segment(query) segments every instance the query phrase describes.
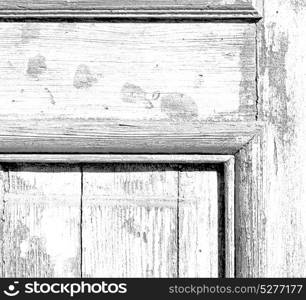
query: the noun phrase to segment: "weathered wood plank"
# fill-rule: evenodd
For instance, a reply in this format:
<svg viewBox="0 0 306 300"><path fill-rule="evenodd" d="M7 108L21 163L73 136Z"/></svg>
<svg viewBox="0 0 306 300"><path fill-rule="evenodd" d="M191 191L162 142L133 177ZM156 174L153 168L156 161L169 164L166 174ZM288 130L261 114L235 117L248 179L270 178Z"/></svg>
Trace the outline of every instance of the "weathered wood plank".
<svg viewBox="0 0 306 300"><path fill-rule="evenodd" d="M153 155L155 154L147 155L139 154L137 155L126 154L65 154L0 154L0 162L28 163L30 162L59 163L67 163L71 164L80 163L190 163L194 164L209 163L224 163L232 159L233 156L227 155L193 155L195 154L187 155Z"/></svg>
<svg viewBox="0 0 306 300"><path fill-rule="evenodd" d="M65 118L61 119L30 119L24 120L1 117L0 138L0 153L120 153L153 153L157 154L164 153L178 154L193 153L231 154L235 153L255 135L261 128L261 124L252 122L235 123L229 122L216 122L212 123L200 122L192 122L144 121L145 120L123 122L119 120L108 120L98 119L78 120Z"/></svg>
<svg viewBox="0 0 306 300"><path fill-rule="evenodd" d="M235 174L236 183L235 186L236 190L235 201L235 226L236 248L235 256L236 264L235 268L237 277L265 277L263 270L266 266L263 258L265 255L265 232L266 220L265 215L266 211L265 202L265 192L263 189L263 181L262 172L264 155L261 151L262 141L262 136L258 135L236 155Z"/></svg>
<svg viewBox="0 0 306 300"><path fill-rule="evenodd" d="M101 119L138 120L168 120L172 121L201 120L254 120L256 111L255 58L255 24L188 23L53 23L0 23L0 91L1 103L0 118L14 116L25 122L30 118L52 119L71 118L84 120Z"/></svg>
<svg viewBox="0 0 306 300"><path fill-rule="evenodd" d="M14 19L25 17L46 17L50 18L61 17L70 18L75 17L84 19L85 18L126 18L130 17L143 18L163 18L168 20L175 17L180 18L217 19L248 19L246 20L258 19L258 14L251 4L251 0L193 0L187 2L183 0L168 0L164 1L140 0L133 1L125 0L106 0L102 1L94 0L76 0L72 1L68 0L41 0L35 1L18 0L16 1L2 1L0 4L0 17L9 17Z"/></svg>
<svg viewBox="0 0 306 300"><path fill-rule="evenodd" d="M218 192L217 171L210 171L187 170L179 172L179 277L218 277L219 273L218 266L219 257L218 240Z"/></svg>
<svg viewBox="0 0 306 300"><path fill-rule="evenodd" d="M252 0L194 0L188 1L188 3L184 0L132 0L134 1L126 0L99 0L101 1L93 0L35 0L17 0L13 2L6 0L2 0L0 7L2 9L16 9L31 8L29 9L40 8L45 9L60 8L64 9L71 8L95 9L102 8L113 8L120 7L124 8L143 7L184 7L188 6L195 7L216 7L220 8L234 6L232 7L249 8Z"/></svg>
<svg viewBox="0 0 306 300"><path fill-rule="evenodd" d="M2 230L1 239L1 249L2 257L0 263L3 277L80 277L80 212L81 178L79 168L54 166L17 166L7 165L6 170L1 172L2 197L1 199L2 213L1 226Z"/></svg>
<svg viewBox="0 0 306 300"><path fill-rule="evenodd" d="M239 193L237 220L242 216L237 234L239 238L237 245L237 275L243 277L304 277L306 268L306 224L305 220L306 208L305 194L306 178L305 173L306 131L305 114L306 116L305 96L306 42L305 38L306 12L305 1L291 1L269 0L264 2L264 18L262 24L258 24L258 63L259 119L266 122L266 130L237 156L238 166L238 184L242 187Z"/></svg>
<svg viewBox="0 0 306 300"><path fill-rule="evenodd" d="M235 278L235 161L234 157L229 158L224 164L224 194L225 210L224 214L225 230L225 277L230 278Z"/></svg>
<svg viewBox="0 0 306 300"><path fill-rule="evenodd" d="M3 232L4 234L3 227L4 213L5 205L4 196L6 188L7 182L7 172L4 171L2 167L2 165L0 165L0 255L0 275L2 279L4 277L3 258L4 251L3 250Z"/></svg>
<svg viewBox="0 0 306 300"><path fill-rule="evenodd" d="M177 172L172 170L165 170L152 165L147 166L135 165L115 165L107 167L84 167L83 183L84 187L83 200L83 276L88 277L175 277L177 273Z"/></svg>
<svg viewBox="0 0 306 300"><path fill-rule="evenodd" d="M306 209L306 177L305 173L306 165L305 157L306 147L305 137L306 133L306 88L306 78L305 74L306 64L306 41L305 37L306 15L306 1L286 1L274 0L265 2L265 19L260 48L261 57L260 84L262 111L262 118L268 122L269 128L267 135L269 139L266 145L266 167L264 177L264 190L266 201L266 250L263 258L266 262L263 272L266 276L300 277L306 276L306 223L305 219Z"/></svg>

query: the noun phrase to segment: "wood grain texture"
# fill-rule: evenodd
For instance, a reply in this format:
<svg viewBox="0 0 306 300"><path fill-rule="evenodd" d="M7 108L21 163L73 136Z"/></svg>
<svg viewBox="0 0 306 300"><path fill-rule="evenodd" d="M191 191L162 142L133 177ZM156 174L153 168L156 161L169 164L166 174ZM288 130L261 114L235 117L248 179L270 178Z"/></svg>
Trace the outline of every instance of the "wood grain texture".
<svg viewBox="0 0 306 300"><path fill-rule="evenodd" d="M212 123L187 121L183 122L155 121L136 121L120 122L120 120L112 120L90 119L86 120L56 119L29 119L25 120L13 119L8 120L2 117L0 131L0 153L78 153L82 154L91 153L138 153L147 154L152 153L157 154L164 153L179 154L193 153L234 154L255 135L261 130L261 124L257 122L216 122Z"/></svg>
<svg viewBox="0 0 306 300"><path fill-rule="evenodd" d="M0 90L1 104L0 117L15 117L26 122L28 118L53 119L70 118L87 120L94 119L145 120L169 120L173 121L200 120L254 120L256 107L255 64L255 24L165 23L50 23L0 23Z"/></svg>
<svg viewBox="0 0 306 300"><path fill-rule="evenodd" d="M46 168L45 166L38 167L30 166L18 166L6 165L0 176L1 198L1 269L2 277L80 277L80 270L80 182L80 169L70 167L68 173L66 167L55 166Z"/></svg>
<svg viewBox="0 0 306 300"><path fill-rule="evenodd" d="M105 154L59 154L0 154L0 162L13 163L31 163L35 162L54 163L66 163L70 164L81 163L182 163L201 164L206 163L210 164L215 163L225 163L234 157L230 155L193 155L195 154L187 155L158 155L154 154L150 155L136 154L137 155L129 154Z"/></svg>
<svg viewBox="0 0 306 300"><path fill-rule="evenodd" d="M4 241L3 237L4 231L3 223L4 217L5 204L4 197L7 181L7 174L3 169L1 164L0 167L0 249L1 253L0 258L0 278L3 278L4 276L3 260L4 254L3 241Z"/></svg>
<svg viewBox="0 0 306 300"><path fill-rule="evenodd" d="M90 8L94 9L99 8L109 7L113 8L120 7L130 8L137 7L184 7L188 6L195 7L219 7L217 8L234 6L235 7L246 8L250 7L251 0L192 0L187 3L183 0L154 0L156 1L148 0L99 0L101 1L93 0L26 0L17 0L13 2L8 0L3 0L1 4L0 8L7 8L15 9L30 8L28 9L37 8L53 8L58 7L63 9L68 8L82 8L86 9Z"/></svg>
<svg viewBox="0 0 306 300"><path fill-rule="evenodd" d="M0 4L0 17L16 19L21 18L56 18L60 17L69 18L80 18L82 21L85 18L158 18L168 19L175 18L217 19L243 19L250 20L259 18L257 11L252 6L251 0L193 0L188 2L181 0L168 0L164 1L140 0L133 1L125 0L107 0L103 1L91 0L48 0L32 1L19 0L17 1L2 1Z"/></svg>
<svg viewBox="0 0 306 300"><path fill-rule="evenodd" d="M219 277L219 244L218 231L219 190L217 171L196 167L177 167L165 165L120 164L116 166L110 164L84 167L83 180L84 189L83 196L83 228L82 232L83 240L83 276L88 277L102 276L121 277Z"/></svg>
<svg viewBox="0 0 306 300"><path fill-rule="evenodd" d="M266 150L266 167L264 177L264 189L266 201L266 250L263 258L266 262L263 272L266 276L302 277L306 276L306 192L305 157L306 145L305 141L306 131L306 88L306 59L305 55L306 51L305 29L306 23L306 1L274 1L265 1L265 18L260 47L261 58L260 83L262 118L268 122Z"/></svg>
<svg viewBox="0 0 306 300"><path fill-rule="evenodd" d="M258 25L258 63L259 119L266 122L266 128L261 136L253 140L248 147L237 156L239 168L237 185L241 185L241 189L238 193L240 199L237 218L242 217L237 234L239 238L237 254L237 275L244 277L304 277L306 268L306 255L305 190L306 183L304 154L306 149L305 139L306 133L305 117L306 113L305 98L305 75L306 61L305 57L306 47L305 37L306 15L305 1L292 1L270 0L264 2L264 18L262 23Z"/></svg>
<svg viewBox="0 0 306 300"><path fill-rule="evenodd" d="M79 168L73 166L47 165L2 165L0 172L0 212L1 220L0 224L1 277L49 277L100 276L123 277L194 277L198 276L217 277L219 273L219 247L218 234L220 230L218 222L219 190L218 176L215 169L199 168L199 160L194 160L186 167L175 165L181 160L174 159L171 164L117 164L89 165L85 166L82 175ZM230 176L226 178L226 195L232 187ZM230 221L230 210L227 209L223 218ZM226 156L226 163L231 166L232 157ZM80 257L83 245L83 258ZM55 185L61 191L56 192Z"/></svg>
<svg viewBox="0 0 306 300"><path fill-rule="evenodd" d="M225 234L225 277L230 278L235 278L235 260L236 256L235 251L235 160L233 156L224 163L224 196L225 208L224 212Z"/></svg>
<svg viewBox="0 0 306 300"><path fill-rule="evenodd" d="M218 277L219 273L218 264L219 260L218 235L218 192L217 171L194 171L183 171L179 172L179 249L179 277Z"/></svg>
<svg viewBox="0 0 306 300"><path fill-rule="evenodd" d="M253 136L251 123L235 124L228 121L255 121L256 96L255 79L255 24L224 24L190 23L169 24L161 23L115 23L2 23L0 27L0 91L1 103L0 152L5 153L112 153L116 152L145 153L161 153L181 151L181 153L234 153ZM213 127L206 122L226 121Z"/></svg>
<svg viewBox="0 0 306 300"><path fill-rule="evenodd" d="M263 189L263 173L264 153L262 152L263 136L258 135L236 154L235 183L235 230L236 244L235 259L236 263L235 267L236 273L236 277L264 277L263 269L266 265L263 259L265 251L265 233L266 220L265 215L266 211L265 202L265 192Z"/></svg>
<svg viewBox="0 0 306 300"><path fill-rule="evenodd" d="M177 273L177 172L170 170L162 170L153 166L147 167L139 165L119 165L107 167L84 167L83 218L83 276L90 277L176 277Z"/></svg>

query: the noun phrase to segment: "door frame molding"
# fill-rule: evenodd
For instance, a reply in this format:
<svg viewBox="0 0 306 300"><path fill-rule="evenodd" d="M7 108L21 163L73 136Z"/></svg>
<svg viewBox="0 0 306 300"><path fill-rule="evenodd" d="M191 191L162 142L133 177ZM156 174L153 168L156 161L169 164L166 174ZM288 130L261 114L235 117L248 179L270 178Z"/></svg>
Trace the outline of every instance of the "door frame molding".
<svg viewBox="0 0 306 300"><path fill-rule="evenodd" d="M126 1L122 0L115 4L104 4L97 0L90 1L90 4L82 3L71 3L70 5L65 1L58 0L51 3L42 3L38 4L33 0L28 0L26 5L14 3L8 0L3 0L0 9L0 19L11 21L18 21L26 19L49 21L61 19L65 19L82 21L91 20L112 20L116 19L125 20L161 20L165 21L178 20L202 20L211 21L215 20L256 22L261 18L257 10L253 5L251 0L247 2L241 3L208 4L204 2L201 6L199 2L194 0L190 1L186 4L175 4L174 1L165 0L165 4L157 4L153 0L143 4L139 2L133 5L126 4Z"/></svg>
<svg viewBox="0 0 306 300"><path fill-rule="evenodd" d="M119 154L39 154L0 154L0 163L66 163L70 164L81 163L173 163L196 164L222 164L224 169L224 199L225 211L224 215L225 233L225 278L231 278L235 277L235 159L233 155L157 155L151 154L147 155Z"/></svg>

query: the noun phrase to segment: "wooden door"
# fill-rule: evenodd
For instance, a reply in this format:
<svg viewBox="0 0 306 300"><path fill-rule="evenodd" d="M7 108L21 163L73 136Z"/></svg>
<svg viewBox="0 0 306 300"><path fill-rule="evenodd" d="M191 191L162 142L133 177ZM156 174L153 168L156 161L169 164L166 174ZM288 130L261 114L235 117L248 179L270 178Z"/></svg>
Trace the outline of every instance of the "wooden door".
<svg viewBox="0 0 306 300"><path fill-rule="evenodd" d="M196 166L148 164L97 164L77 166L53 165L4 165L1 172L2 234L2 276L7 277L189 277L213 277L224 276L225 269L224 234L224 222L223 218L224 200L222 189L222 168L217 166L201 165Z"/></svg>
<svg viewBox="0 0 306 300"><path fill-rule="evenodd" d="M12 216L2 217L1 226L9 235L14 236L5 222L14 222L21 217L38 237L43 235L41 219L34 223L30 220L37 217L43 207L67 224L59 241L68 239L73 244L80 244L84 220L78 216L69 221L58 207L62 206L72 216L77 215L75 207L89 205L92 199L84 185L84 179L93 180L76 166L71 169L72 162L96 161L99 154L210 154L235 155L235 232L236 236L235 269L237 277L305 277L306 263L305 182L305 90L305 38L306 8L303 0L158 0L117 1L101 0L44 0L14 1L2 0L0 7L0 162L38 161L43 162L64 162L71 165L60 166L63 185L58 190L54 174L58 173L58 167L46 167L36 184L40 182L43 192L33 191L35 174L28 168L31 179L22 192L9 188L10 169L2 170L0 210L7 214L10 209ZM66 267L53 262L53 272L49 270L49 255L37 260L37 266L47 266L46 270L33 270L39 275L53 274L80 275L84 270L80 266L85 251L79 246L79 250L69 250L66 254L53 252L59 261L70 261ZM2 274L14 274L5 267L26 271L23 259L5 258L2 263ZM2 234L1 247L16 247ZM50 185L57 191L40 203L35 201L50 192ZM36 203L26 214L22 212L31 198ZM95 194L105 203L107 194ZM35 239L29 244L38 247L39 241ZM66 195L69 200L63 202L60 195ZM22 193L24 201L15 201ZM11 254L7 248L2 255ZM59 204L52 208L50 201ZM30 256L37 257L35 249ZM23 249L29 249L24 242Z"/></svg>

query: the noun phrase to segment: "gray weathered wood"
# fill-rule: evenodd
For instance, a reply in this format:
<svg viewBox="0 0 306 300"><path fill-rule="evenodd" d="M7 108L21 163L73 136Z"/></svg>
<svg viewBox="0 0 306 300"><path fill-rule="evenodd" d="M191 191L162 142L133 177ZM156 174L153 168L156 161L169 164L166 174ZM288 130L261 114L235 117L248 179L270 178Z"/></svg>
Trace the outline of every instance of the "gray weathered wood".
<svg viewBox="0 0 306 300"><path fill-rule="evenodd" d="M215 163L224 163L231 159L234 156L228 155L193 155L195 154L187 155L158 155L154 154L150 155L136 154L137 155L129 154L66 154L0 154L0 162L29 163L37 162L52 163L67 163L71 164L80 163L186 163L199 164L208 163L206 164Z"/></svg>
<svg viewBox="0 0 306 300"><path fill-rule="evenodd" d="M71 169L77 173L71 176L67 168L52 167L51 172L43 164L41 168L21 167L0 172L0 188L2 221L0 225L1 233L1 249L4 260L1 266L2 276L36 276L40 277L51 276L80 276L80 257L66 259L75 250L80 255L80 245L84 244L83 263L83 276L132 276L159 277L162 266L154 266L149 270L143 264L155 250L154 245L147 245L155 225L159 222L169 221L169 217L162 203L166 200L166 205L173 213L174 229L181 229L181 235L173 239L174 245L178 238L181 249L173 250L172 256L162 261L163 266L172 261L172 275L166 274L161 276L218 276L217 211L218 204L216 176L215 172L194 171L182 172L179 181L177 171L164 171L158 167L136 165L132 168L126 166L105 168L95 167L86 167L82 183L78 168ZM129 217L136 218L144 228L142 234L134 232L135 241L130 239L126 251L130 251L131 268L126 270L121 268L120 260L113 256L114 262L110 261L112 253L97 248L91 244L102 245L100 234L111 235L114 214L123 222ZM140 156L119 155L120 159L105 155L103 161L121 162L136 161L181 163L184 156L184 162L196 163L230 162L231 156L216 156L194 155L190 156L160 155L155 158L150 155ZM141 261L137 269L131 269L138 261L131 248L135 242L139 241L139 236L146 246L140 255ZM99 255L106 255L107 275L102 270L92 273L94 268L100 268ZM64 194L58 195L51 191L56 180L67 189ZM83 184L83 226L82 233L78 232L81 218L81 187L75 186ZM57 231L54 222L60 227L69 220L72 224L69 231ZM188 264L190 254L187 250L186 244L195 249L194 264ZM97 212L105 223L103 229L109 232L101 232ZM163 236L166 244L173 233L173 228ZM161 192L159 197L147 197L148 192ZM200 224L194 224L194 218L189 217L195 214L199 216ZM126 223L128 234L137 225ZM208 236L205 231L213 231L208 244L204 241ZM111 203L99 203L99 195L102 200L106 197ZM113 198L109 193L113 195L115 190L123 195ZM148 183L144 182L144 171L148 172ZM172 193L174 204L169 202L168 193ZM59 248L57 243L62 238L61 245L65 245L65 249ZM110 169L120 173L110 177ZM51 226L45 215L54 221ZM7 251L14 244L15 252ZM111 242L118 243L119 239L112 238ZM135 194L128 194L129 186ZM157 200L164 194L167 199ZM179 198L181 209L177 212ZM152 183L150 178L153 176L156 180ZM88 197L95 203L88 203ZM207 211L205 207L216 208ZM34 258L28 253L34 251ZM117 265L117 273L112 270ZM176 224L178 215L180 224ZM225 181L230 184L231 178ZM79 238L83 236L82 244ZM36 188L31 185L32 180ZM108 211L112 211L111 218ZM199 212L204 214L200 218ZM75 194L78 189L80 194ZM123 228L118 228L119 233ZM39 193L35 192L39 187Z"/></svg>
<svg viewBox="0 0 306 300"><path fill-rule="evenodd" d="M0 76L1 118L16 118L26 123L30 119L52 119L60 121L64 119L88 120L97 119L117 119L123 122L129 120L165 120L183 122L187 120L254 120L256 111L255 58L255 24L164 23L27 23L0 23Z"/></svg>
<svg viewBox="0 0 306 300"><path fill-rule="evenodd" d="M79 168L70 168L56 166L50 167L40 166L34 167L26 166L15 167L8 165L0 172L1 220L1 259L0 264L2 277L77 277L81 276L80 263L80 212L81 178Z"/></svg>
<svg viewBox="0 0 306 300"><path fill-rule="evenodd" d="M7 172L4 171L2 167L2 165L0 165L0 255L1 259L0 260L0 277L2 278L4 277L3 258L4 251L3 246L4 239L3 238L3 232L4 234L3 227L4 212L5 206L4 197L7 181Z"/></svg>
<svg viewBox="0 0 306 300"><path fill-rule="evenodd" d="M162 170L153 166L129 165L118 165L106 167L85 167L83 177L83 235L83 276L90 277L177 277L177 172L173 170Z"/></svg>
<svg viewBox="0 0 306 300"><path fill-rule="evenodd" d="M193 171L183 171L179 172L179 229L179 277L218 277L219 273L218 266L219 257L218 248L218 192L217 171Z"/></svg>
<svg viewBox="0 0 306 300"><path fill-rule="evenodd" d="M237 228L237 276L244 277L304 277L306 268L306 226L304 214L306 214L305 195L306 178L305 173L306 130L305 115L305 73L306 61L305 57L306 47L305 37L306 15L305 1L291 1L269 0L264 2L264 18L262 23L258 25L258 73L259 119L266 122L266 129L244 149L237 156L237 182L238 208L236 212ZM262 6L262 1L257 1L258 7Z"/></svg>
<svg viewBox="0 0 306 300"><path fill-rule="evenodd" d="M15 19L22 18L78 18L81 20L88 18L161 18L169 20L175 18L186 18L207 20L220 19L233 19L258 20L259 16L257 12L252 5L251 0L193 0L188 2L181 0L167 0L163 1L141 0L132 1L126 0L107 0L103 1L93 0L77 0L73 1L65 0L43 0L39 1L29 0L23 0L11 1L5 0L0 3L0 17Z"/></svg>
<svg viewBox="0 0 306 300"><path fill-rule="evenodd" d="M178 171L165 165L120 164L122 165L111 165L88 166L83 169L83 227L82 231L83 243L83 276L88 277L98 276L119 277L218 277L219 271L218 212L218 191L217 172L191 169ZM227 235L228 247L232 247L230 254L233 254L233 237ZM228 265L229 270L226 275L233 275L233 260ZM227 219L227 225L232 222L231 215ZM227 177L226 181L232 184L232 178ZM231 206L226 212L233 213ZM234 233L230 228L229 232Z"/></svg>
<svg viewBox="0 0 306 300"><path fill-rule="evenodd" d="M255 121L256 112L255 59L255 24L161 23L85 23L0 23L0 91L1 103L0 152L37 153L41 152L74 153L98 153L127 152L162 153L175 151L209 153L234 153L251 138L253 124L234 124L227 121ZM212 127L204 122L225 121Z"/></svg>
<svg viewBox="0 0 306 300"><path fill-rule="evenodd" d="M235 228L236 246L235 257L236 263L235 268L237 277L265 277L263 270L266 266L264 261L262 260L265 254L265 227L266 222L265 213L266 213L265 200L266 195L264 194L262 173L263 163L263 155L265 155L262 151L262 136L258 135L236 154L235 175L235 187L236 191L235 200ZM269 168L273 166L265 166Z"/></svg>
<svg viewBox="0 0 306 300"><path fill-rule="evenodd" d="M0 153L7 153L127 153L165 153L169 154L200 153L227 154L234 154L254 136L261 130L261 124L253 122L234 123L230 122L216 122L212 123L200 122L192 122L144 121L133 121L123 122L111 120L96 120L91 119L78 121L69 119L49 119L6 120L3 116L1 120L0 135Z"/></svg>
<svg viewBox="0 0 306 300"><path fill-rule="evenodd" d="M225 224L225 275L227 278L231 278L235 277L235 216L235 164L234 157L229 158L224 164L224 190L225 212L224 218Z"/></svg>

